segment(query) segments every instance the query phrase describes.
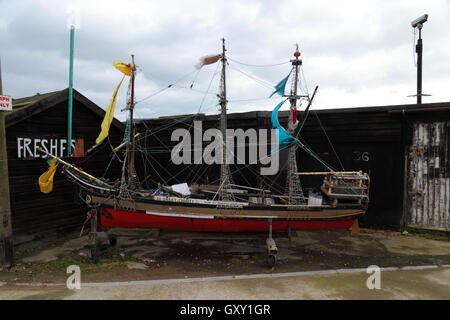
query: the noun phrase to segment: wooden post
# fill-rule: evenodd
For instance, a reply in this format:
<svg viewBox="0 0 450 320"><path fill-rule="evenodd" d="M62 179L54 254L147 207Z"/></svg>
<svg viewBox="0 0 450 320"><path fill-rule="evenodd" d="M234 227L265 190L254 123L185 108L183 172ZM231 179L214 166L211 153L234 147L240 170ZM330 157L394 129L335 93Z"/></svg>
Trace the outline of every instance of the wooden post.
<svg viewBox="0 0 450 320"><path fill-rule="evenodd" d="M0 111L0 269L9 269L13 264L13 253L12 230L11 221L10 198L9 186L8 163L6 144L5 115L5 111ZM1 61L0 64L0 95L3 95L1 77Z"/></svg>

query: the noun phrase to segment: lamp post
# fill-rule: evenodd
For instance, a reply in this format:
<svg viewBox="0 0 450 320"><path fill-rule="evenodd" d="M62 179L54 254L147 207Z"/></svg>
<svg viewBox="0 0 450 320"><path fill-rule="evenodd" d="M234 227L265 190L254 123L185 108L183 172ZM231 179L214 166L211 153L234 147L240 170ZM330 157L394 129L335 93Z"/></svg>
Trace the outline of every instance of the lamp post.
<svg viewBox="0 0 450 320"><path fill-rule="evenodd" d="M424 14L424 15L418 18L411 22L412 27L414 28L418 28L419 30L419 36L418 41L416 46L417 60L417 103L419 106L422 102L422 59L423 45L422 41L421 32L423 25L423 23L427 21L428 17L428 14Z"/></svg>

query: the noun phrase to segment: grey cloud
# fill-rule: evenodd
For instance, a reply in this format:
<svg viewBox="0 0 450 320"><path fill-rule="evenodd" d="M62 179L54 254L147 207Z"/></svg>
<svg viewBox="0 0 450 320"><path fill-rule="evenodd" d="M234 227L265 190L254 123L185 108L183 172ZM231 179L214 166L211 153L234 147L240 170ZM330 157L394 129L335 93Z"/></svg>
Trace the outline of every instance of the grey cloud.
<svg viewBox="0 0 450 320"><path fill-rule="evenodd" d="M360 106L369 104L364 96L357 96L366 88L382 88L389 85L393 90L414 80L415 70L413 63L413 36L409 22L424 10L419 2L383 3L383 7L376 2L370 2L374 10L368 13L362 4L345 4L353 10L346 15L333 9L338 6L332 1L319 4L282 1L256 1L192 2L192 9L183 2L168 1L151 8L162 12L146 12L145 2L134 2L125 7L133 9L136 14L121 14L124 8L105 12L106 2L95 9L82 3L81 28L75 33L75 88L104 108L121 76L111 65L114 60L129 61L131 52L136 55L136 62L142 71L137 82L137 98L141 99L161 89L191 71L200 56L221 52L220 38L225 37L227 41L228 57L249 64L268 64L286 61L292 58L294 43L299 42L304 62L304 69L310 91L317 83L323 91L338 90L350 94L361 101ZM0 41L9 45L0 47L5 91L16 97L67 88L68 71L69 31L66 27L66 5L57 1L43 2L26 1L18 2L0 2L0 12L10 12L0 25ZM444 40L450 35L445 21L449 19L448 4L439 3L429 7L430 20L424 28L424 79L450 81L450 49ZM172 88L140 104L139 116L150 117L159 115L196 112L204 95L191 89ZM251 99L268 97L270 89L256 83L230 68L229 72L229 99ZM230 60L230 66L239 68L252 76L264 79L274 85L286 75L291 68L288 64L270 68L258 68L239 65ZM230 111L271 108L273 101L230 102ZM193 89L205 92L216 66L206 66L198 75ZM204 106L213 105L207 113L215 113L214 98L207 97ZM180 85L189 87L196 73L181 81ZM374 72L366 65L368 56L379 69ZM125 101L126 89L124 84L118 98ZM209 91L217 93L218 76ZM333 66L331 61L339 61L343 66ZM123 119L124 115L117 112L117 116Z"/></svg>

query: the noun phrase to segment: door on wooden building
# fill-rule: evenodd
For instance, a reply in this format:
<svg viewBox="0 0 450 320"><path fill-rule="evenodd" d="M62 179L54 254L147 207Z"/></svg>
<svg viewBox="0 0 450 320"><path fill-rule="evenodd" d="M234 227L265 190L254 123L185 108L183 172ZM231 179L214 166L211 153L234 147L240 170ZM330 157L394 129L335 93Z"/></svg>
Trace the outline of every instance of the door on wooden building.
<svg viewBox="0 0 450 320"><path fill-rule="evenodd" d="M413 137L411 145L409 149L408 178L408 224L429 228L450 229L450 217L449 213L450 203L450 163L449 159L450 145L450 122L433 122L431 123L415 123L413 126Z"/></svg>

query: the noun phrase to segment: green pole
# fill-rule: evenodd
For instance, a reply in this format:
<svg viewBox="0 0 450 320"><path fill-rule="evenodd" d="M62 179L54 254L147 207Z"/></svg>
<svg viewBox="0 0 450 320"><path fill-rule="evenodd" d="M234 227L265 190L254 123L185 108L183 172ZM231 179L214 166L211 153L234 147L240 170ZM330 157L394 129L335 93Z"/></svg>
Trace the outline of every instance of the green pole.
<svg viewBox="0 0 450 320"><path fill-rule="evenodd" d="M0 111L0 269L9 269L13 264L13 253L12 230L11 221L10 198L8 167L8 163L6 143L5 116L5 111ZM1 66L1 60L0 63L0 95L2 95Z"/></svg>
<svg viewBox="0 0 450 320"><path fill-rule="evenodd" d="M70 158L72 151L72 119L73 97L73 67L74 45L74 40L75 26L72 25L70 31L70 55L69 78L69 86L68 109L68 127L67 150L67 154Z"/></svg>

